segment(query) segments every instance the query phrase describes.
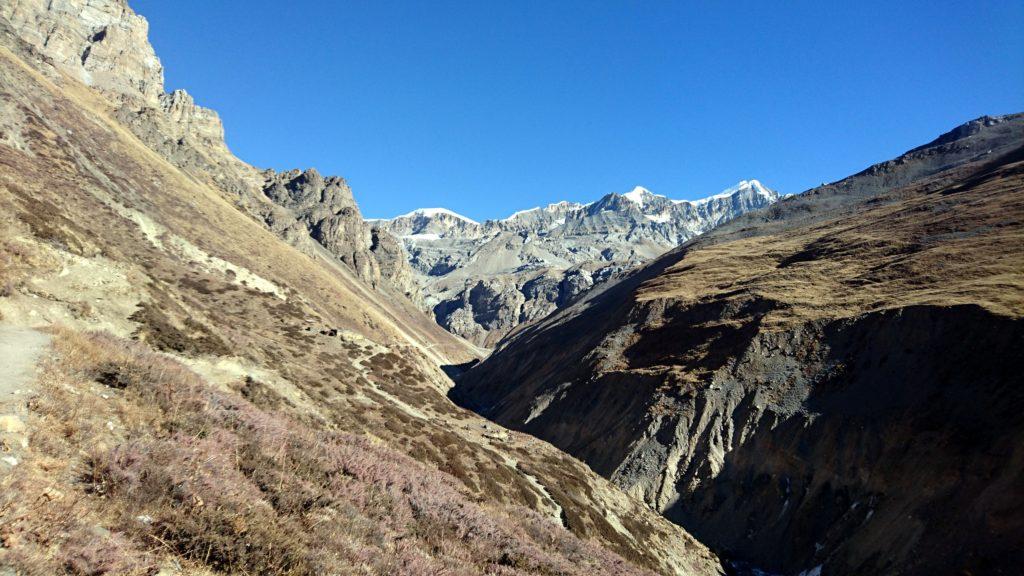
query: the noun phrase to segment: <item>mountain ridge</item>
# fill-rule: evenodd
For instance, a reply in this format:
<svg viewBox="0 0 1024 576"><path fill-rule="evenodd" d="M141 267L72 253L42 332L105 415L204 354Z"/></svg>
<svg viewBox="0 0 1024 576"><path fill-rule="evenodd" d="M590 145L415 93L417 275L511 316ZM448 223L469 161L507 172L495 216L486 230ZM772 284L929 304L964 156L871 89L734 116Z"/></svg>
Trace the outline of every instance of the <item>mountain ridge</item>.
<svg viewBox="0 0 1024 576"><path fill-rule="evenodd" d="M666 196L657 194L638 184L629 192L622 193L610 192L593 201L585 203L564 200L552 202L546 205L517 211L503 218L491 218L479 221L444 207L418 208L401 215L388 218L367 218L366 222L379 223L393 223L404 220L420 219L419 226L427 226L431 218L443 215L484 227L500 227L502 223L512 223L522 217L534 212L557 213L611 203L616 198L624 198L643 208L645 197L650 197L668 200L675 204L702 205L714 200L726 198L746 188L751 188L761 194L771 198L779 197L778 193L763 186L758 179L742 180L735 185L727 188L716 194L692 200L682 199L671 199ZM417 228L413 227L413 234L417 234Z"/></svg>
<svg viewBox="0 0 1024 576"><path fill-rule="evenodd" d="M1015 544L1024 538L1024 524L1000 520L1022 505L1019 492L1001 490L1024 476L1016 460L1024 430L1006 410L1024 401L1012 375L1021 358L1009 351L1022 344L1024 308L1024 113L968 121L933 142L839 180L734 219L512 334L485 360L459 377L451 396L495 421L551 441L704 539L725 556L772 573L927 574L952 570L1010 574L1022 559Z"/></svg>
<svg viewBox="0 0 1024 576"><path fill-rule="evenodd" d="M394 291L414 301L419 297L399 244L365 223L345 179L333 176L326 179L337 191L322 199L315 188L325 180L315 169L281 172L259 169L244 162L231 153L224 138L224 127L216 111L200 106L183 88L165 93L163 67L148 40L148 22L120 0L101 0L86 4L80 9L76 2L41 3L36 0L13 0L0 7L0 16L11 22L21 38L40 55L80 81L107 96L113 104L112 114L137 136L173 164L198 179L212 183L252 217L305 252L316 252L316 244L325 246L358 275L377 289ZM299 207L296 198L286 199L271 192L280 185L307 186L306 195Z"/></svg>
<svg viewBox="0 0 1024 576"><path fill-rule="evenodd" d="M492 346L521 324L540 317L564 305L588 289L738 215L768 206L778 200L779 195L756 180L744 180L720 193L697 200L673 200L638 186L625 194L610 193L586 204L564 201L514 213L506 218L479 223L446 209L419 210L388 220L374 220L371 225L384 229L403 242L426 306L441 326L481 346Z"/></svg>

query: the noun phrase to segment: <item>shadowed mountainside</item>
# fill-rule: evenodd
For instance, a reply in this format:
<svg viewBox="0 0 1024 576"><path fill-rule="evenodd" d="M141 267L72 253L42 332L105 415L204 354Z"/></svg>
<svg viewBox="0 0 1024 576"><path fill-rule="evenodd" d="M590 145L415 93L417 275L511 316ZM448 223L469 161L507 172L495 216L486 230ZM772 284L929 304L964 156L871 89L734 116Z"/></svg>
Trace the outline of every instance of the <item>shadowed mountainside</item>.
<svg viewBox="0 0 1024 576"><path fill-rule="evenodd" d="M572 453L727 556L768 570L791 573L818 568L829 574L929 574L940 572L1011 574L1021 565L1024 426L1015 414L1024 404L1020 380L1024 301L1024 115L977 119L896 159L742 217L680 247L620 281L514 334L490 357L461 377L451 396L501 424L539 436Z"/></svg>

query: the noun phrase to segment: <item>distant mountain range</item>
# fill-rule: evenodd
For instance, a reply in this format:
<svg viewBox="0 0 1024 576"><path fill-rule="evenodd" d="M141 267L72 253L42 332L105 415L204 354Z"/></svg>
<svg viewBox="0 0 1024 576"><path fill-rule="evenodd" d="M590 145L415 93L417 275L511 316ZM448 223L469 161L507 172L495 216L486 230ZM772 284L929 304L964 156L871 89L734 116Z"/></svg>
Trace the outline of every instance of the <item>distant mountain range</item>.
<svg viewBox="0 0 1024 576"><path fill-rule="evenodd" d="M741 214L770 205L780 196L756 180L745 180L719 193L696 201L670 199L639 186L624 194L610 193L588 204L564 201L520 211L504 219L478 222L444 208L424 208L387 220L374 220L371 224L400 238L405 246L426 307L432 311L437 322L449 330L480 345L491 346L518 325L546 315L569 302L580 293L626 269L646 261Z"/></svg>

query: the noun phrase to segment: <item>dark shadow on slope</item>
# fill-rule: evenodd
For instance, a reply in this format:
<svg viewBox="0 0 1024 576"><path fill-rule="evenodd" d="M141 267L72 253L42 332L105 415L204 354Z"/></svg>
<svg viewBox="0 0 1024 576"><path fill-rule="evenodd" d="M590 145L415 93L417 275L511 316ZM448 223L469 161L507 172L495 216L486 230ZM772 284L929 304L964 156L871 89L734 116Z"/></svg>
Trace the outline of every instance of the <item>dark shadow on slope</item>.
<svg viewBox="0 0 1024 576"><path fill-rule="evenodd" d="M475 358L467 362L459 364L443 365L442 364L441 369L451 381L456 382L459 376L466 372L478 364L480 360Z"/></svg>
<svg viewBox="0 0 1024 576"><path fill-rule="evenodd" d="M773 424L763 417L747 440L727 453L720 473L683 498L664 514L725 555L775 572L794 573L824 564L823 573L858 574L1012 574L1024 561L1024 519L1018 512L1024 508L1024 420L1020 415L1024 410L1024 321L997 316L974 304L948 307L916 306L830 322L821 329L827 357L814 371L803 375L810 387L804 409Z"/></svg>

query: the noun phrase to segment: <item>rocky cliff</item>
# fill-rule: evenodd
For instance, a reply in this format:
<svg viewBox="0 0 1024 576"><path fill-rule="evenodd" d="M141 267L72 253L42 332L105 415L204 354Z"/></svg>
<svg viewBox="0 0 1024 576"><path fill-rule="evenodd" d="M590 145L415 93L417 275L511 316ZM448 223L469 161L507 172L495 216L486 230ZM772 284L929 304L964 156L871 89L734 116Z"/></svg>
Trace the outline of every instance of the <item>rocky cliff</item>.
<svg viewBox="0 0 1024 576"><path fill-rule="evenodd" d="M86 85L120 98L143 101L152 106L158 106L164 94L163 68L148 40L148 22L129 8L124 0L96 0L87 2L71 0L9 0L0 9L0 15L7 20L22 39L48 57L54 64Z"/></svg>
<svg viewBox="0 0 1024 576"><path fill-rule="evenodd" d="M744 216L686 244L622 279L515 333L493 355L461 377L452 394L456 399L501 423L553 442L741 564L775 573L856 574L1014 573L1022 563L1024 474L1021 464L1024 426L1015 413L1024 402L1019 376L1024 327L1024 115L980 118L898 158Z"/></svg>
<svg viewBox="0 0 1024 576"><path fill-rule="evenodd" d="M375 228L364 220L345 180L339 177L323 177L314 169L303 171L296 170L282 173L267 170L264 174L263 195L288 212L282 217L276 212L268 212L264 218L268 226L286 238L311 238L324 247L355 271L358 276L377 287L383 284L399 289L404 296L417 303L421 297L413 281L411 269L405 261L401 245L384 231Z"/></svg>
<svg viewBox="0 0 1024 576"><path fill-rule="evenodd" d="M58 68L107 96L111 113L156 152L197 179L210 182L225 193L231 201L308 253L316 249L310 239L327 248L371 285L419 299L411 271L391 240L364 223L349 189L342 178L328 178L345 192L326 195L317 208L319 190L313 190L306 181L292 184L305 187L306 195L299 207L295 198L279 204L269 192L297 176L295 172L278 173L258 170L234 156L225 143L223 124L215 111L199 106L185 90L164 91L163 68L148 40L148 22L133 12L124 0L73 1L15 0L0 5L0 15L12 24L12 31ZM314 186L323 180L313 169L307 173Z"/></svg>
<svg viewBox="0 0 1024 576"><path fill-rule="evenodd" d="M374 224L386 229L403 241L424 296L424 302L441 326L480 345L491 346L519 325L544 316L569 303L581 293L627 269L647 261L693 237L742 214L768 206L778 199L778 194L752 179L700 201L672 200L639 187L625 194L612 193L588 204L562 202L519 212L502 220L489 220L482 224L444 209L424 209Z"/></svg>

